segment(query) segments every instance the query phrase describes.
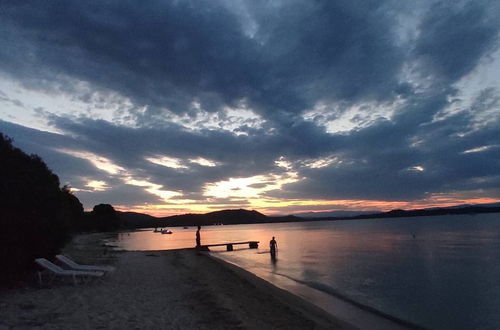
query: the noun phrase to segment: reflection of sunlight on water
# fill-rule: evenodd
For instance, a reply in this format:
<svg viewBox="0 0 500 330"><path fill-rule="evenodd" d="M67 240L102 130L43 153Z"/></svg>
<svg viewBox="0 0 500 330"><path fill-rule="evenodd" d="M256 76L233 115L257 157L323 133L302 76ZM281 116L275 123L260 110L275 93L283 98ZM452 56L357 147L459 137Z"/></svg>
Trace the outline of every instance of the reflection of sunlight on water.
<svg viewBox="0 0 500 330"><path fill-rule="evenodd" d="M243 268L279 286L315 302L321 302L336 309L341 307L331 302L336 293L396 316L431 328L450 329L477 328L476 324L485 324L492 328L500 328L500 315L496 312L500 307L500 287L497 280L500 276L500 225L497 214L453 216L349 221L215 226L203 227L201 232L202 244L211 244L255 240L260 241L259 249L250 249L246 246L236 246L233 252L226 252L224 246L212 249L213 255ZM188 229L170 228L174 233L168 236L145 230L121 235L116 245L127 250L157 250L195 247L195 226ZM278 248L277 260L273 262L269 253L269 242L272 236L276 237ZM442 312L442 306L446 306L446 313Z"/></svg>

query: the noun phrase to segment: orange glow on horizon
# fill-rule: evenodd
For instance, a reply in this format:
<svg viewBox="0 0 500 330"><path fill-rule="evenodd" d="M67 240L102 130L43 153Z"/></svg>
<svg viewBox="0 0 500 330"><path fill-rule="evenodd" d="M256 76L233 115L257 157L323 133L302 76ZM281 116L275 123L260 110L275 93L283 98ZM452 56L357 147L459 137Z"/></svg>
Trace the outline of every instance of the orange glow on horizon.
<svg viewBox="0 0 500 330"><path fill-rule="evenodd" d="M135 212L148 214L153 216L160 217L191 213L197 213L201 214L228 209L242 209L255 210L267 215L285 215L297 213L343 211L377 211L384 212L396 209L420 209L438 207L446 207L464 204L476 204L499 203L500 199L483 197L479 198L454 198L443 196L436 196L428 199L413 201L385 201L363 200L276 200L269 201L263 200L249 200L247 204L225 204L195 203L182 205L178 204L154 205L150 204L126 206L127 205L118 205L114 206L116 210L127 212Z"/></svg>

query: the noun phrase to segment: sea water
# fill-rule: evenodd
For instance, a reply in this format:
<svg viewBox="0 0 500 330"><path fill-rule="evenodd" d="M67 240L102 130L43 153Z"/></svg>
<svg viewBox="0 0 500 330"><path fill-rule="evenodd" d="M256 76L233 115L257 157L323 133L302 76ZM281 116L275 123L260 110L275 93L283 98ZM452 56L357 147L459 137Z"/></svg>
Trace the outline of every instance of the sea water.
<svg viewBox="0 0 500 330"><path fill-rule="evenodd" d="M211 226L202 228L202 244L207 244L256 240L260 241L259 249L249 249L247 245L235 246L234 251L227 252L224 247L212 249L212 254L247 270L273 283L312 301L334 315L338 306L329 302L329 297L372 310L425 327L435 329L500 329L500 213L488 214L379 219L243 225ZM120 235L117 241L119 247L129 250L157 250L193 247L195 240L195 227L186 229L170 228L174 233L170 235L154 233L150 230ZM278 243L277 259L272 259L269 253L269 242L274 235Z"/></svg>

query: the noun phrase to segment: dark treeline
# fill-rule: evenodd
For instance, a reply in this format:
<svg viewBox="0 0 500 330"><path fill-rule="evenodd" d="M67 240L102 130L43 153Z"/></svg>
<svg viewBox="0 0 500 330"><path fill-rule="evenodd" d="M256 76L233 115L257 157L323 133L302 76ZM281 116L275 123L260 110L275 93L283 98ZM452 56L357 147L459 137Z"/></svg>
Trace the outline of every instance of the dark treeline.
<svg viewBox="0 0 500 330"><path fill-rule="evenodd" d="M59 177L51 171L38 155L28 155L18 148L13 146L12 140L0 133L0 270L0 283L15 281L20 279L34 269L34 258L41 257L51 258L61 249L74 233L85 231L107 231L115 229L120 226L119 218L111 205L102 204L95 206L93 211L86 213L77 197L72 194L68 186L60 187Z"/></svg>

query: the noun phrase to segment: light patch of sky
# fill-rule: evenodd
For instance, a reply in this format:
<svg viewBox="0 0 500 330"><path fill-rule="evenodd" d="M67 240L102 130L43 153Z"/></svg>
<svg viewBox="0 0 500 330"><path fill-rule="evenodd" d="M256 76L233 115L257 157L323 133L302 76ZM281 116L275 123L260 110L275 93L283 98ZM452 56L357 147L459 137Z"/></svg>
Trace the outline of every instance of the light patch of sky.
<svg viewBox="0 0 500 330"><path fill-rule="evenodd" d="M282 156L273 162L277 165L276 166L287 169L287 170L291 170L293 166L294 165L283 156Z"/></svg>
<svg viewBox="0 0 500 330"><path fill-rule="evenodd" d="M186 205L191 204L197 202L194 200L186 199L182 199L183 194L177 191L167 190L161 185L150 182L146 180L139 180L135 179L131 176L123 178L123 182L127 184L144 188L145 191L157 196L161 198L163 202L169 205Z"/></svg>
<svg viewBox="0 0 500 330"><path fill-rule="evenodd" d="M125 184L141 187L146 191L161 198L166 201L167 200L174 197L183 196L179 192L162 189L163 186L144 180L140 180L134 179L128 171L122 167L115 164L107 158L85 151L62 149L55 149L59 152L71 155L72 156L90 161L95 167L111 175L115 175L121 179ZM99 180L89 180L85 186L88 189L76 187L72 189L75 191L89 191L89 187L93 192L107 190L109 187L106 182Z"/></svg>
<svg viewBox="0 0 500 330"><path fill-rule="evenodd" d="M211 160L200 157L191 159L188 160L192 163L195 163L202 166L210 167L214 167L218 165L219 163L216 162Z"/></svg>
<svg viewBox="0 0 500 330"><path fill-rule="evenodd" d="M329 157L324 157L311 160L308 160L304 162L305 166L314 169L320 168L327 167L333 164L341 164L344 162L336 156L327 156Z"/></svg>
<svg viewBox="0 0 500 330"><path fill-rule="evenodd" d="M500 47L494 52L484 57L481 61L481 63L470 75L466 76L459 81L457 85L462 91L463 94L471 96L477 93L478 90L493 86L500 86Z"/></svg>
<svg viewBox="0 0 500 330"><path fill-rule="evenodd" d="M180 158L165 156L158 155L153 157L146 157L145 160L155 164L176 169L186 169L190 167L185 164L188 162L192 164L196 164L201 166L210 167L216 167L219 163L212 160L201 157L195 158L191 158L186 161Z"/></svg>
<svg viewBox="0 0 500 330"><path fill-rule="evenodd" d="M398 100L393 103L386 103L382 104L374 103L369 103L350 105L346 105L339 103L323 104L325 103L317 104L313 109L306 111L302 116L306 120L315 122L317 125L325 127L327 132L332 134L341 133L347 133L353 130L361 129L369 126L380 120L390 120L398 108L404 101Z"/></svg>
<svg viewBox="0 0 500 330"><path fill-rule="evenodd" d="M304 166L313 169L323 168L329 166L334 165L338 166L348 164L350 163L336 155L331 155L312 159L297 160L295 164L288 160L283 156L280 157L276 160L274 162L277 166L285 169L288 171L292 171L295 165Z"/></svg>
<svg viewBox="0 0 500 330"><path fill-rule="evenodd" d="M0 119L6 121L32 128L54 133L61 133L49 125L47 120L39 116L37 109L42 109L50 106L59 108L64 105L65 109L69 104L48 96L44 97L42 93L37 92L25 89L15 82L0 75L0 105L1 103Z"/></svg>
<svg viewBox="0 0 500 330"><path fill-rule="evenodd" d="M408 168L409 171L420 172L422 172L426 169L422 166L418 165L416 166L412 166Z"/></svg>
<svg viewBox="0 0 500 330"><path fill-rule="evenodd" d="M183 169L188 168L186 165L182 164L183 160L178 158L165 156L158 156L154 157L147 157L144 159L152 163L159 165L176 169Z"/></svg>
<svg viewBox="0 0 500 330"><path fill-rule="evenodd" d="M292 172L282 175L263 175L241 178L231 178L213 183L206 184L204 188L204 196L208 197L225 198L257 198L265 192L277 189L280 189L285 184L296 182L298 179L297 173Z"/></svg>
<svg viewBox="0 0 500 330"><path fill-rule="evenodd" d="M76 187L71 187L71 191L74 192L100 192L108 190L110 188L106 182L101 180L85 179L87 180L87 182L84 186L80 188Z"/></svg>
<svg viewBox="0 0 500 330"><path fill-rule="evenodd" d="M4 76L0 75L0 101L2 108L0 119L35 129L56 133L63 133L50 125L49 115L79 117L88 117L124 125L133 126L134 122L130 119L129 112L133 107L129 99L112 92L100 92L95 90L86 82L72 80L68 82L71 86L68 90L56 89L46 90L29 88L16 81Z"/></svg>
<svg viewBox="0 0 500 330"><path fill-rule="evenodd" d="M141 187L145 188L144 190L150 193L159 197L165 201L169 201L172 197L182 196L182 194L178 192L164 189L162 185L157 184L144 180L136 180L132 178L127 178L123 180L127 184Z"/></svg>
<svg viewBox="0 0 500 330"><path fill-rule="evenodd" d="M196 102L192 105L196 110L195 113L183 114L179 115L174 113L165 114L165 120L167 120L178 124L190 130L196 131L205 130L221 130L230 132L236 135L247 135L244 128L258 129L262 127L265 121L251 110L247 108L234 108L226 107L222 110L217 112L207 112L200 108L196 109Z"/></svg>
<svg viewBox="0 0 500 330"><path fill-rule="evenodd" d="M491 150L491 149L500 147L500 145L486 145L488 146L483 146L470 149L466 150L462 152L463 154L472 153L482 152L484 151Z"/></svg>
<svg viewBox="0 0 500 330"><path fill-rule="evenodd" d="M479 129L491 121L500 119L500 104L494 104L489 108L485 108L479 109L474 106L474 102L481 93L489 89L493 92L499 92L498 86L500 86L500 47L496 51L484 57L481 61L477 68L457 82L455 86L458 90L458 96L450 100L452 104L436 114L434 121L439 121L447 118L460 112L469 111L475 118L475 130Z"/></svg>
<svg viewBox="0 0 500 330"><path fill-rule="evenodd" d="M88 187L92 189L94 191L104 191L108 189L109 187L105 181L97 180L90 180L86 185L86 187Z"/></svg>
<svg viewBox="0 0 500 330"><path fill-rule="evenodd" d="M75 157L87 160L93 164L97 168L109 174L118 174L125 171L125 169L113 163L113 162L106 158L87 151L75 150L66 149L60 148L62 149L54 149L61 153L67 154Z"/></svg>
<svg viewBox="0 0 500 330"><path fill-rule="evenodd" d="M182 193L166 189L161 185L142 179L138 179L134 178L131 172L124 168L115 164L107 158L86 151L62 149L56 149L56 151L70 155L74 157L85 159L92 163L97 168L109 174L114 176L122 181L126 184L143 188L146 192L159 197L165 202L172 202L172 198L177 198L174 203L178 204L189 203L189 200L183 200L178 197L183 197ZM89 187L93 191L101 191L109 189L109 186L103 181L90 179L85 186L87 188L73 188L74 191L89 191Z"/></svg>

